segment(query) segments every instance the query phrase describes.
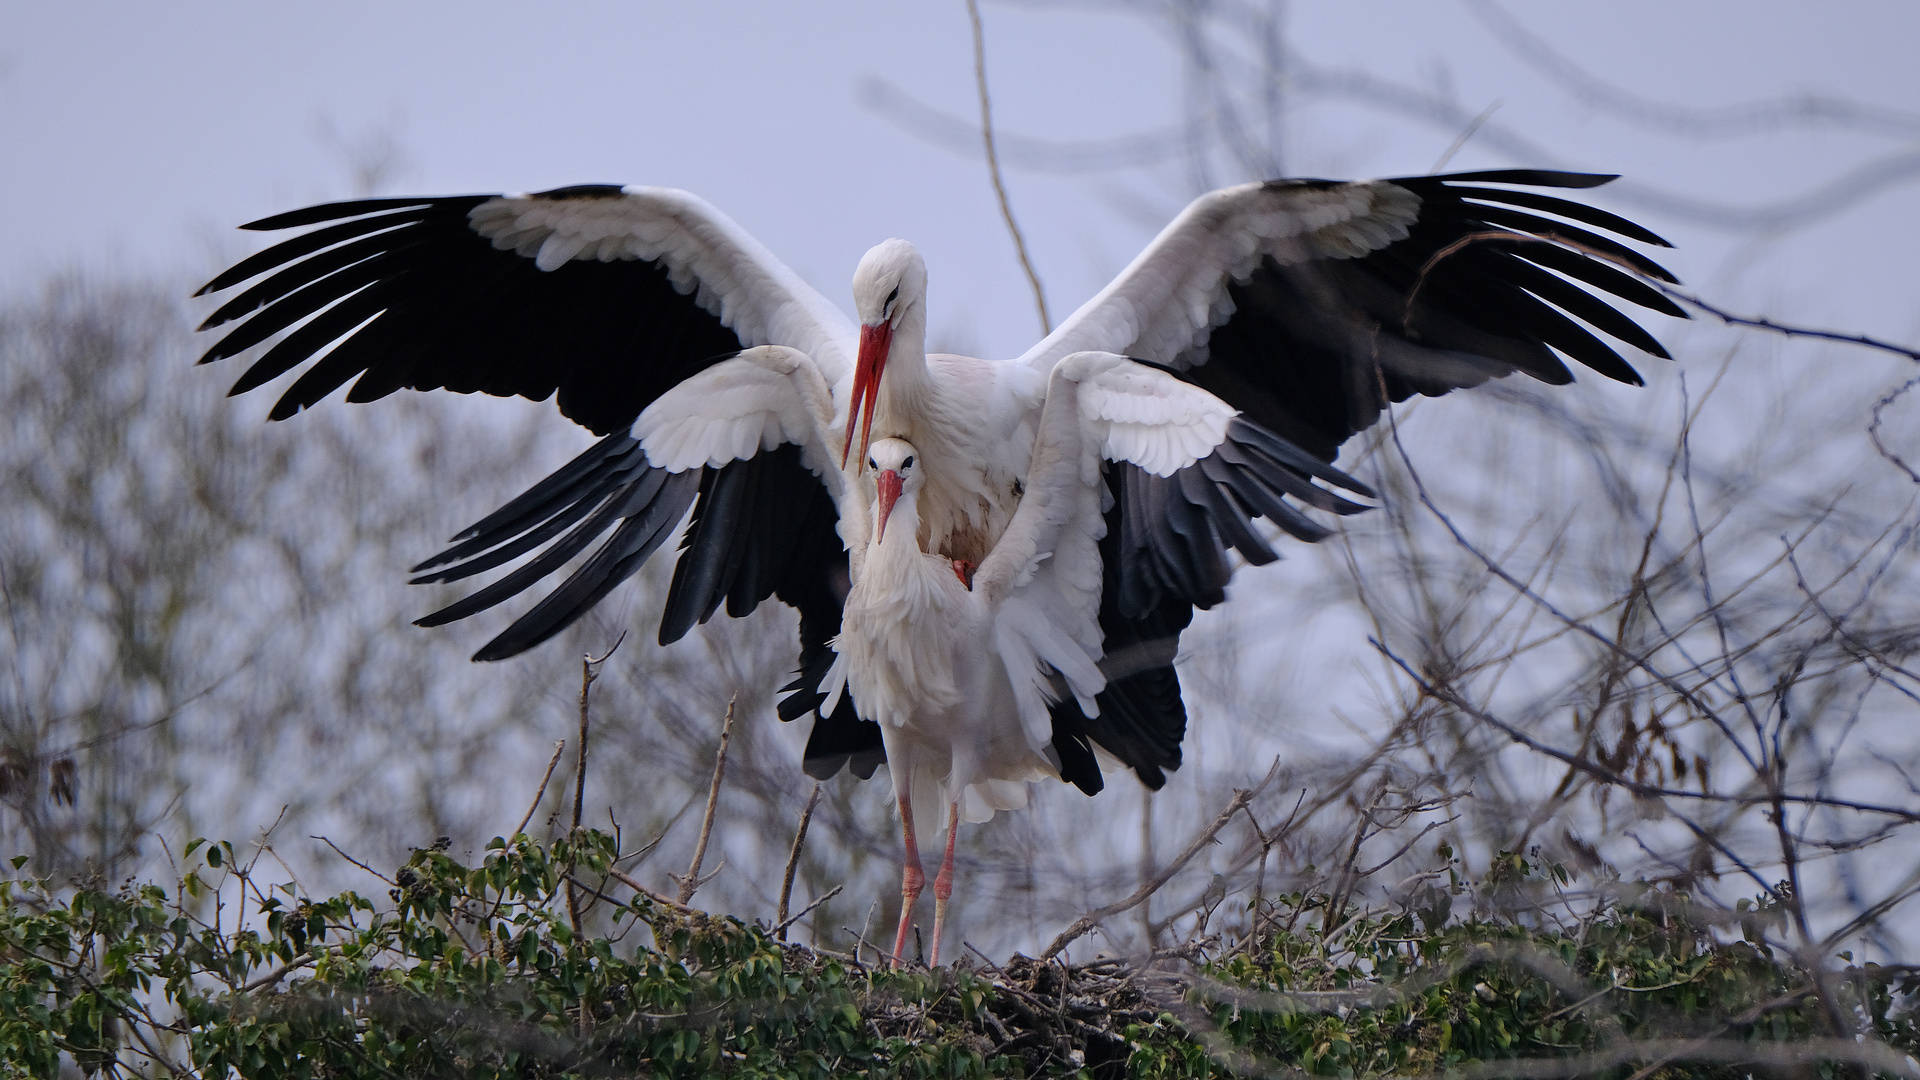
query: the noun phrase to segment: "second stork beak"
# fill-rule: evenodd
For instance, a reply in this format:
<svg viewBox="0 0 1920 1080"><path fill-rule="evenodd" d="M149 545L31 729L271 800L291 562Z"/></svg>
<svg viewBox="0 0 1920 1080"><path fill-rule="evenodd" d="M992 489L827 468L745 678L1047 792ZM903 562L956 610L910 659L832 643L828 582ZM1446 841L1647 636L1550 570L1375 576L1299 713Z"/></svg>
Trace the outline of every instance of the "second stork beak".
<svg viewBox="0 0 1920 1080"><path fill-rule="evenodd" d="M857 426L864 428L859 459L864 460L871 437L872 419L877 401L879 384L890 353L893 326L889 321L862 325L852 394L848 404L847 425L842 456L842 468L846 467Z"/></svg>
<svg viewBox="0 0 1920 1080"><path fill-rule="evenodd" d="M882 541L888 520L896 502L902 492L904 479L896 472L890 469L882 471L876 478L878 517L876 543Z"/></svg>

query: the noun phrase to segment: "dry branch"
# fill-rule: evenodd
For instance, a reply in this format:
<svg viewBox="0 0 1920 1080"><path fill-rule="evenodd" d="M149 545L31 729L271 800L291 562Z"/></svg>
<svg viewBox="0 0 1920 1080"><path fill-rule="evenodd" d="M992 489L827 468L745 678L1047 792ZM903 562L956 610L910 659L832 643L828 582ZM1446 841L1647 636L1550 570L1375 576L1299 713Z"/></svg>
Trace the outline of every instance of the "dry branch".
<svg viewBox="0 0 1920 1080"><path fill-rule="evenodd" d="M1189 861L1214 840L1215 836L1261 792L1278 775L1279 765L1277 761L1262 781L1252 789L1236 789L1233 799L1182 853L1127 898L1085 914L1054 939L1040 955L1041 962L1051 960L1072 942L1109 917L1123 913L1146 901L1184 867Z"/></svg>
<svg viewBox="0 0 1920 1080"><path fill-rule="evenodd" d="M565 748L565 740L557 741L533 800L523 817L510 835L508 840L525 832L526 827L536 812L550 781L552 775Z"/></svg>
<svg viewBox="0 0 1920 1080"><path fill-rule="evenodd" d="M980 129L985 148L990 178L1004 220L1014 243L1018 260L1028 280L1034 296L1043 334L1051 333L1052 325L1042 285L1029 257L1022 233L1012 211L1001 173L994 136L984 54L984 32L976 0L967 0L966 4L971 25L977 89L980 106Z"/></svg>
<svg viewBox="0 0 1920 1080"><path fill-rule="evenodd" d="M717 800L724 777L737 696L730 698L723 725L701 829L687 875L680 881L677 903L686 905L702 882L700 873L710 838L717 807Z"/></svg>
<svg viewBox="0 0 1920 1080"><path fill-rule="evenodd" d="M784 942L786 928L791 922L788 917L790 898L800 856L811 817L821 797L822 785L816 782L808 801L799 818L795 835L784 870L776 917L776 937Z"/></svg>

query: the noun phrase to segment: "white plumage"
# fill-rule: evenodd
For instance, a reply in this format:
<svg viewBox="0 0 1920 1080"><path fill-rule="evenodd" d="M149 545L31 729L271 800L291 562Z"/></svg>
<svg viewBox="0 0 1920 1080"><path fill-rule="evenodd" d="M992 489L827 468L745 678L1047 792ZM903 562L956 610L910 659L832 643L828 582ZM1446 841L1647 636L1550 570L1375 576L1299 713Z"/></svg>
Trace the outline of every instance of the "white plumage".
<svg viewBox="0 0 1920 1080"><path fill-rule="evenodd" d="M1568 316L1661 357L1661 345L1597 293L1675 315L1680 309L1619 267L1672 281L1664 269L1587 225L1655 245L1660 238L1607 212L1529 189L1595 187L1611 177L1515 170L1355 182L1275 181L1228 188L1197 198L1116 279L1023 356L1006 362L926 353L927 269L905 240L876 245L855 268L853 322L724 215L685 191L589 185L533 194L368 200L296 210L246 227L322 226L238 263L202 292L260 279L209 317L206 327L244 319L202 359L229 357L287 332L233 387L241 393L314 360L271 410L283 419L354 379L349 400L370 400L403 387L545 397L605 439L419 566L420 582L458 580L529 555L517 570L420 622L432 626L488 609L558 570L603 534L607 539L567 580L475 655L503 660L556 634L642 565L692 512L659 631L670 642L725 606L739 616L774 595L801 611L801 670L780 715L815 719L804 767L818 778L889 762L908 846L899 949L920 882L913 818L978 820L1025 802L1028 782L1055 775L1093 793L1103 784L1096 745L1157 788L1178 764L1186 720L1172 659L1191 612L1223 600L1232 550L1255 564L1277 559L1255 517L1307 541L1328 533L1295 503L1338 514L1363 509L1320 484L1372 495L1329 465L1341 443L1393 402L1521 371L1553 383L1572 379L1563 356L1624 382L1639 377L1614 350ZM951 890L951 828L938 907Z"/></svg>

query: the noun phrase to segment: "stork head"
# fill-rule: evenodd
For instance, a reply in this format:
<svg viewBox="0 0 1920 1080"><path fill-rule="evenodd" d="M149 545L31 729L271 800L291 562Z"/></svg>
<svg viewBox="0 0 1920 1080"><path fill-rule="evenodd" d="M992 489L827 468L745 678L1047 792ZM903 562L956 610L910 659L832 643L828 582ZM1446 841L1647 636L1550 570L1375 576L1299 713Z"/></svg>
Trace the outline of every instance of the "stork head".
<svg viewBox="0 0 1920 1080"><path fill-rule="evenodd" d="M888 521L898 500L905 495L917 495L923 481L918 453L910 443L898 438L886 438L873 442L868 448L866 466L874 471L877 492L875 544L883 541Z"/></svg>
<svg viewBox="0 0 1920 1080"><path fill-rule="evenodd" d="M849 402L846 435L843 447L843 468L849 459L856 428L863 429L861 454L867 453L880 382L892 349L895 330L909 315L922 318L927 284L925 264L916 249L906 241L892 238L872 248L861 260L854 275L853 294L861 328L853 391Z"/></svg>

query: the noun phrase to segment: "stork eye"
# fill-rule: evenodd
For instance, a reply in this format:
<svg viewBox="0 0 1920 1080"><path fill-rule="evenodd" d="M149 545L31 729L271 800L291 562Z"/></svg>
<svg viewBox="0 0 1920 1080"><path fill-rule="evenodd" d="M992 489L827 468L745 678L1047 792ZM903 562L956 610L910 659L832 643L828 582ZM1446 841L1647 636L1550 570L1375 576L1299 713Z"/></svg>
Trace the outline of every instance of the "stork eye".
<svg viewBox="0 0 1920 1080"><path fill-rule="evenodd" d="M902 464L902 468L911 468L914 463L914 457L910 455L905 458Z"/></svg>
<svg viewBox="0 0 1920 1080"><path fill-rule="evenodd" d="M877 461L871 457L868 463L869 468L878 471Z"/></svg>
<svg viewBox="0 0 1920 1080"><path fill-rule="evenodd" d="M896 286L889 294L883 304L883 317L889 315L892 307L898 297L900 287Z"/></svg>

